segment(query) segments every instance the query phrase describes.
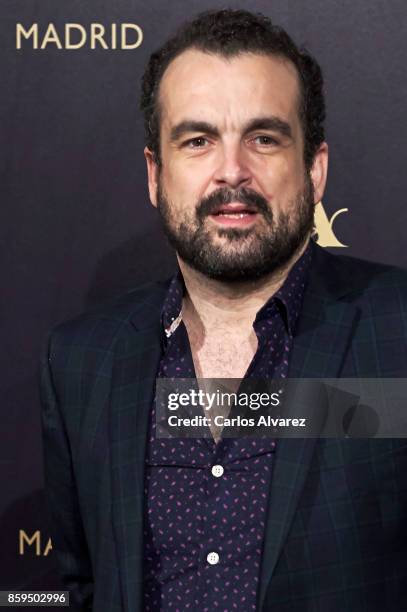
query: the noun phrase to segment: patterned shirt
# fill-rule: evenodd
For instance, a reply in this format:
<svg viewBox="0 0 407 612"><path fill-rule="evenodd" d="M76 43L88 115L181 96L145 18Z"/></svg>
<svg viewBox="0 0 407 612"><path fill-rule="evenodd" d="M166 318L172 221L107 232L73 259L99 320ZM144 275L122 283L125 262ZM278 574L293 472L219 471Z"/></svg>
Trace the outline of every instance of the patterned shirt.
<svg viewBox="0 0 407 612"><path fill-rule="evenodd" d="M256 610L256 605L267 505L270 487L275 441L270 438L225 438L216 443L210 438L186 439L156 439L155 434L155 404L151 411L146 457L144 542L145 556L144 610L148 612L165 611L183 612L197 607L203 612L216 610L249 612ZM311 260L312 248L311 243L290 271L284 284L258 311L253 324L258 341L258 347L244 378L285 378L288 373L289 356ZM162 314L163 332L163 353L157 377L196 378L187 330L180 316L185 287L180 271L172 280L164 302Z"/></svg>

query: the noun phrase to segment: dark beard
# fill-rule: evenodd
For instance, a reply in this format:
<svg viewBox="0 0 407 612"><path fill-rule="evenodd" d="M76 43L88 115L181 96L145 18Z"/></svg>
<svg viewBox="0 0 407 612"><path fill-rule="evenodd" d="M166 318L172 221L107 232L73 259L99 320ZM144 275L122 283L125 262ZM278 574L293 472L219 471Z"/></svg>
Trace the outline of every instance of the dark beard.
<svg viewBox="0 0 407 612"><path fill-rule="evenodd" d="M276 271L289 262L311 232L314 226L313 184L307 175L305 190L296 199L290 209L296 211L290 215L281 212L277 223L266 199L252 189L244 188L234 191L227 188L219 189L200 201L196 209L194 223L181 222L177 224L172 214L171 205L164 195L160 181L157 194L158 207L165 234L180 258L193 268L208 277L224 282L239 282L259 279ZM257 222L252 228L213 228L209 230L204 227L205 218L214 212L219 205L238 201L263 216L265 224ZM214 233L218 236L227 238L228 245L216 244L213 238Z"/></svg>

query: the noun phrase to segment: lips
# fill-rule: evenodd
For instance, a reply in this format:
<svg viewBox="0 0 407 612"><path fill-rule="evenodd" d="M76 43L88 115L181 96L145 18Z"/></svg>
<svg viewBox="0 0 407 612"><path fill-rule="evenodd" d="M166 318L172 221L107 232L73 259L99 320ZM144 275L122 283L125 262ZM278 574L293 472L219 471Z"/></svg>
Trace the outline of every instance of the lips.
<svg viewBox="0 0 407 612"><path fill-rule="evenodd" d="M229 216L233 218L241 218L246 215L254 215L257 211L252 208L248 207L247 205L238 203L233 204L224 204L217 207L215 209L212 213L213 216Z"/></svg>
<svg viewBox="0 0 407 612"><path fill-rule="evenodd" d="M219 225L233 227L245 227L250 225L257 219L257 211L251 207L241 203L233 203L229 204L223 204L216 207L214 211L210 214L210 218Z"/></svg>

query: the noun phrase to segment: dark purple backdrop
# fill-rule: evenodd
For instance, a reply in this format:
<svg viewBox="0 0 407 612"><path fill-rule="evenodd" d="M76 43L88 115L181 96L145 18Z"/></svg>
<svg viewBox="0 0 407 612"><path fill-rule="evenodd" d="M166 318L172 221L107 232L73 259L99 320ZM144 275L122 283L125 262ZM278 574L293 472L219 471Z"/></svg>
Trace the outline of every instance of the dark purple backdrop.
<svg viewBox="0 0 407 612"><path fill-rule="evenodd" d="M0 304L2 372L0 442L1 495L0 500L0 588L51 588L57 584L51 552L44 556L49 533L43 501L40 420L37 379L40 348L51 326L148 279L168 276L174 260L158 228L155 212L148 202L143 154L142 120L138 110L139 79L148 56L182 20L204 9L224 6L223 2L192 1L80 0L25 0L21 2L3 0L0 9L2 35L0 112L1 116L1 275L3 292ZM332 228L338 240L349 246L336 251L407 267L405 244L407 178L405 147L407 139L406 102L407 8L404 0L310 0L302 2L256 0L249 6L270 16L317 56L325 72L328 111L327 132L330 149L329 185L323 203L328 219L342 207L349 210L337 217ZM34 52L27 43L17 52L14 32L18 21L26 27L35 22L43 28L51 21L60 30L64 23L136 23L143 29L144 41L137 50L58 50L51 47ZM19 530L32 537L38 529L37 540L19 552ZM229 6L245 8L247 3L239 2ZM35 550L41 537L39 556Z"/></svg>

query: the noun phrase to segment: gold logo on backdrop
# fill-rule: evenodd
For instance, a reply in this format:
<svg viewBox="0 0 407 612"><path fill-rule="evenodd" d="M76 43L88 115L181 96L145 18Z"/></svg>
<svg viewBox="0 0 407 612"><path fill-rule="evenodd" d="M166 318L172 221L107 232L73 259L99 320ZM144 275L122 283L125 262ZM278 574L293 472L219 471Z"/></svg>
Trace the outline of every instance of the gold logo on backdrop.
<svg viewBox="0 0 407 612"><path fill-rule="evenodd" d="M322 202L318 202L315 207L314 217L318 244L323 247L345 247L349 246L340 242L335 235L333 228L333 222L335 221L336 217L345 212L348 212L348 208L343 208L338 210L332 215L330 219L328 218L323 206Z"/></svg>
<svg viewBox="0 0 407 612"><path fill-rule="evenodd" d="M21 529L19 531L19 554L24 555L26 551L26 546L33 546L35 551L35 556L47 556L50 550L52 550L52 542L50 537L44 547L41 546L41 534L40 530L35 531L30 537L25 530Z"/></svg>

